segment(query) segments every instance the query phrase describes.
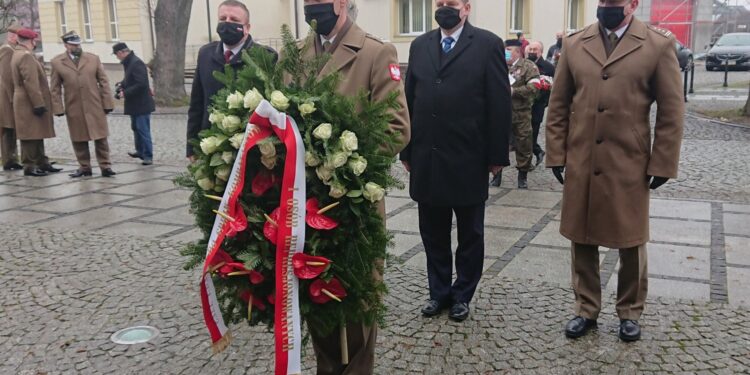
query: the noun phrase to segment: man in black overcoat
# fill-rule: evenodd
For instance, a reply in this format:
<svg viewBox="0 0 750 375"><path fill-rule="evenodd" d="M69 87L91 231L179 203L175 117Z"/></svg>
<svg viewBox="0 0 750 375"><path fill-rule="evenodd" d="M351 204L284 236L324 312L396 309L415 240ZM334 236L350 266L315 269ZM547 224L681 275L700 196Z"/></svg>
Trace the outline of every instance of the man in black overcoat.
<svg viewBox="0 0 750 375"><path fill-rule="evenodd" d="M535 100L532 107L532 125L533 153L536 158L536 165L539 165L543 160L545 153L538 143L538 137L541 124L544 118L545 112L548 105L551 91L549 90L541 90L538 96ZM527 58L536 64L541 76L546 76L553 78L555 74L555 66L542 58L543 44L538 41L532 41L527 48L526 54Z"/></svg>
<svg viewBox="0 0 750 375"><path fill-rule="evenodd" d="M410 175L410 196L418 202L420 231L426 253L430 299L421 311L425 316L433 316L450 306L450 318L459 322L469 316L469 305L482 274L484 254L484 209L488 194L488 172L495 174L508 164L508 139L511 123L511 94L503 40L491 33L466 22L472 6L469 0L435 0L435 18L440 27L415 39L411 46L405 86L413 133L410 143L399 156ZM457 279L452 283L453 258L451 244L452 215L456 213L458 241L455 260Z"/></svg>
<svg viewBox="0 0 750 375"><path fill-rule="evenodd" d="M197 139L200 131L210 128L209 115L209 108L213 96L225 86L213 77L213 71L223 72L225 65L230 65L236 72L243 68L242 53L253 48L262 48L272 54L275 62L278 57L278 53L271 48L254 42L250 34L250 18L249 9L239 0L225 0L219 6L217 31L221 40L209 43L201 47L198 55L196 68L191 91L191 95L188 113L186 156L193 161L194 150L189 140Z"/></svg>

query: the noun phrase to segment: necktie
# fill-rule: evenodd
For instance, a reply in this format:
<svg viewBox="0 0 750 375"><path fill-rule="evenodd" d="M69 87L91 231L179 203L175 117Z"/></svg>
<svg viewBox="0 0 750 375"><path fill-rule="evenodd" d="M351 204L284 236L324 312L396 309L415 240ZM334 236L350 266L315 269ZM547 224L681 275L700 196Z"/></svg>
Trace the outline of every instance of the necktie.
<svg viewBox="0 0 750 375"><path fill-rule="evenodd" d="M442 41L442 48L444 53L447 53L452 49L453 43L456 40L450 36L445 38Z"/></svg>
<svg viewBox="0 0 750 375"><path fill-rule="evenodd" d="M224 53L224 55L225 63L229 63L231 59L232 55L233 57L233 52L230 50L226 50Z"/></svg>
<svg viewBox="0 0 750 375"><path fill-rule="evenodd" d="M325 40L322 45L325 52L329 52L329 50L331 46L331 42L329 40Z"/></svg>
<svg viewBox="0 0 750 375"><path fill-rule="evenodd" d="M613 32L608 35L609 42L609 46L608 55L612 53L612 52L616 46L618 41L618 37L616 33Z"/></svg>

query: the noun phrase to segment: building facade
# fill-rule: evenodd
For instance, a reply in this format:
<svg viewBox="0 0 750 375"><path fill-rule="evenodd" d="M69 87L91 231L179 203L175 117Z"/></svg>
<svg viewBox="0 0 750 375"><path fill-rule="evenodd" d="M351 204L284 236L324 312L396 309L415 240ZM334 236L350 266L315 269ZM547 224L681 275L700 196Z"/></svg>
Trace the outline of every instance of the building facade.
<svg viewBox="0 0 750 375"><path fill-rule="evenodd" d="M153 34L152 15L158 0L39 0L39 11L45 61L64 51L59 36L68 30L75 29L85 41L84 49L99 54L105 63L118 63L111 53L111 45L117 42L125 42L147 62L152 58L156 38ZM469 21L476 26L490 30L505 39L513 39L519 30L529 39L543 42L546 49L554 40L555 33L559 31L570 32L596 21L597 0L471 0L472 10ZM370 33L395 45L402 63L408 61L409 44L418 36L437 27L434 18L434 0L354 0L359 10L358 24ZM699 21L705 17L710 24L712 0L642 0L638 15L639 19L673 30L682 43L700 51L710 40L711 24L705 25L705 32L700 29ZM252 35L258 41L278 49L280 45L280 29L282 24L289 24L295 36L302 37L309 31L304 21L303 0L246 0L251 15ZM186 47L186 67L194 66L199 47L218 38L215 32L218 6L221 0L193 0ZM701 34L707 34L703 43Z"/></svg>

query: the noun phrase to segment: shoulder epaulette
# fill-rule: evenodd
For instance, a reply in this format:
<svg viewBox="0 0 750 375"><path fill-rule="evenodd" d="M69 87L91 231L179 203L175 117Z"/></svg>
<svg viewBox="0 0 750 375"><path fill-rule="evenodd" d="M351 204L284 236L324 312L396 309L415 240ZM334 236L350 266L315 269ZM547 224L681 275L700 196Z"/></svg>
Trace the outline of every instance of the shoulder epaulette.
<svg viewBox="0 0 750 375"><path fill-rule="evenodd" d="M366 33L366 37L369 39L373 40L379 43L379 44L383 44L384 43L380 38L375 36L368 33Z"/></svg>
<svg viewBox="0 0 750 375"><path fill-rule="evenodd" d="M662 36L670 39L674 37L674 34L669 30L658 27L652 25L648 25L648 28L653 31Z"/></svg>

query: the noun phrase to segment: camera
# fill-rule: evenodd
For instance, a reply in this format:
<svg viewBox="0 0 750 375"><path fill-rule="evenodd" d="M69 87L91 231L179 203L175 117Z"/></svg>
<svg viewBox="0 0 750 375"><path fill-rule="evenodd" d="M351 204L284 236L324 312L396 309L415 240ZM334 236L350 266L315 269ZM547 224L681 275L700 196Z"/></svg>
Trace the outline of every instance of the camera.
<svg viewBox="0 0 750 375"><path fill-rule="evenodd" d="M114 88L115 90L114 98L119 100L122 99L123 95L123 91L124 89L121 81L116 83Z"/></svg>

